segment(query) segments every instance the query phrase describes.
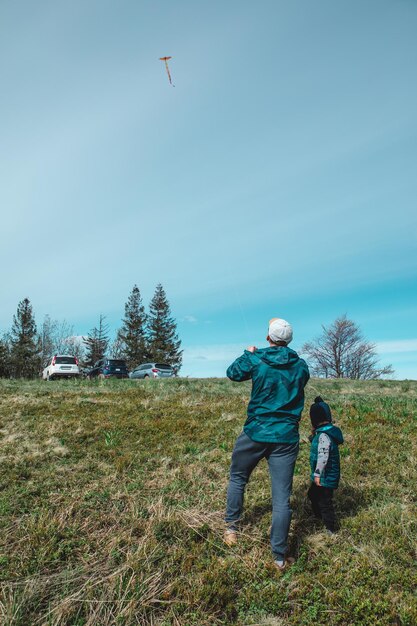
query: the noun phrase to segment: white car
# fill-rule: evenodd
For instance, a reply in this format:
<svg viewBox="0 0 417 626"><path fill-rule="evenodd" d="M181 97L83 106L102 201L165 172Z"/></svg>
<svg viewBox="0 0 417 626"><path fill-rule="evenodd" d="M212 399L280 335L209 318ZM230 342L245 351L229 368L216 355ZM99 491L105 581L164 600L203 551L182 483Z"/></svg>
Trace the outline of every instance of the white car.
<svg viewBox="0 0 417 626"><path fill-rule="evenodd" d="M42 379L49 381L57 378L68 377L66 378L74 377L78 377L80 373L78 361L76 357L69 355L55 355L49 359L47 364L42 373Z"/></svg>

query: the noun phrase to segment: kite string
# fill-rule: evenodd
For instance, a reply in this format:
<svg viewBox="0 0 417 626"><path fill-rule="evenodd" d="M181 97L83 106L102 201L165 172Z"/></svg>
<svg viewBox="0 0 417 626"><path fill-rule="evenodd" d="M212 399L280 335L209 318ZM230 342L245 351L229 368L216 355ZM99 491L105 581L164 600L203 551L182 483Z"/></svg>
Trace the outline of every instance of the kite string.
<svg viewBox="0 0 417 626"><path fill-rule="evenodd" d="M239 296L236 286L234 285L235 298L236 298L245 327L247 335L248 343L248 345L251 345L251 340L249 328L242 304L240 299Z"/></svg>
<svg viewBox="0 0 417 626"><path fill-rule="evenodd" d="M226 266L229 277L229 280L232 286L235 302L240 312L243 323L246 330L246 334L248 342L248 345L252 345L251 335L250 332L249 327L239 295L237 287L232 275L229 263L226 263Z"/></svg>

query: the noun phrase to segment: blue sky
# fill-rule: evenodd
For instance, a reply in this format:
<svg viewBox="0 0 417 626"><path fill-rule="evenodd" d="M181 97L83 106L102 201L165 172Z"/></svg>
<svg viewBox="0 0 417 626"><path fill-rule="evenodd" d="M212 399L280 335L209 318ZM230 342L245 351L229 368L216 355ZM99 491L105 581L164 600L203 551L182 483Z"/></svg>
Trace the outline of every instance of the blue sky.
<svg viewBox="0 0 417 626"><path fill-rule="evenodd" d="M0 121L1 292L0 331L8 330L19 299L30 297L39 324L45 314L72 323L77 334L86 334L103 312L114 330L119 324L130 289L137 283L147 304L160 281L166 289L185 349L183 374L196 376L223 375L226 366L249 343L264 344L268 318L279 315L294 324L294 349L320 333L321 327L344 313L357 322L367 337L378 345L382 363L393 363L398 378L416 378L417 346L417 175L417 3L412 0L291 1L228 2L108 0L15 2L6 0L0 4ZM160 56L168 55L175 89L169 85Z"/></svg>

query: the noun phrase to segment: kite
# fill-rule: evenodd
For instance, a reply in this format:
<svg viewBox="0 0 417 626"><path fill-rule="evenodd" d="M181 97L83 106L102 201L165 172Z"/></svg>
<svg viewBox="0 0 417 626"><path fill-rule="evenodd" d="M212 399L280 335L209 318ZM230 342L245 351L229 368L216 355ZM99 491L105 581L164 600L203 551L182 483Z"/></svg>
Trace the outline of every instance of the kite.
<svg viewBox="0 0 417 626"><path fill-rule="evenodd" d="M165 62L165 65L169 81L172 86L175 87L172 82L168 64L168 60L172 58L173 57L167 56L163 57L162 57L158 60L161 60Z"/></svg>

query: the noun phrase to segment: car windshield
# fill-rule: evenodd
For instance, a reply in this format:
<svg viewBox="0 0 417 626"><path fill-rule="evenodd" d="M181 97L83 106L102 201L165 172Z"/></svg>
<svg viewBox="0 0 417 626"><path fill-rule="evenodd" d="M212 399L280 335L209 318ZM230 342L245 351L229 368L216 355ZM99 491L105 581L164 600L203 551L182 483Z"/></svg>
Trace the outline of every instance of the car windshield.
<svg viewBox="0 0 417 626"><path fill-rule="evenodd" d="M107 361L107 365L110 367L126 367L126 362L123 360L122 360L111 359Z"/></svg>
<svg viewBox="0 0 417 626"><path fill-rule="evenodd" d="M76 364L76 360L75 357L71 356L59 356L55 357L55 363L58 364L70 364L74 365Z"/></svg>
<svg viewBox="0 0 417 626"><path fill-rule="evenodd" d="M155 368L157 369L164 370L172 370L172 367L170 365L164 364L155 364Z"/></svg>

